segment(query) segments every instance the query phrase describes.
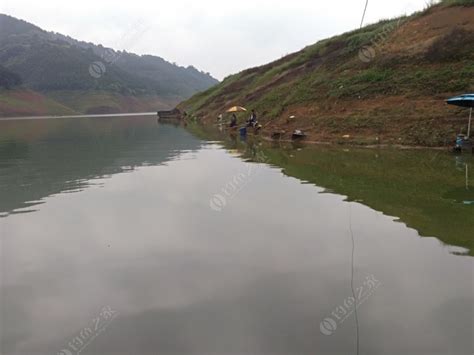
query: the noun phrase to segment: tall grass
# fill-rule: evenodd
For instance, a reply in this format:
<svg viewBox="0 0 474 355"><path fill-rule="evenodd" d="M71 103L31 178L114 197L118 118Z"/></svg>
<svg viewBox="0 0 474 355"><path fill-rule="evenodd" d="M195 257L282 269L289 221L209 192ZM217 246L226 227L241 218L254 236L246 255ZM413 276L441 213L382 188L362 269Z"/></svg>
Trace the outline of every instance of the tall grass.
<svg viewBox="0 0 474 355"><path fill-rule="evenodd" d="M474 0L442 0L441 3L442 5L453 6L474 6Z"/></svg>

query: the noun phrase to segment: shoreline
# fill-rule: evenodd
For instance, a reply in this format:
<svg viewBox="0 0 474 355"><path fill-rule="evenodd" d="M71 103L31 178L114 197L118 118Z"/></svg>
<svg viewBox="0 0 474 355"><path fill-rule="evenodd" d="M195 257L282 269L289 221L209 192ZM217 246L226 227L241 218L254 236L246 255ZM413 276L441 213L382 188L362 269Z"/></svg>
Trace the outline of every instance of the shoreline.
<svg viewBox="0 0 474 355"><path fill-rule="evenodd" d="M398 144L359 144L347 142L348 143L341 143L328 141L324 141L304 140L296 141L289 139L283 139L275 140L270 137L262 136L260 137L267 142L274 142L295 143L315 145L334 146L344 147L345 146L354 148L354 147L358 148L375 149L380 148L384 149L388 149L392 148L402 150L439 150L437 151L445 150L449 152L451 151L451 146L426 146L414 145L414 146Z"/></svg>
<svg viewBox="0 0 474 355"><path fill-rule="evenodd" d="M386 149L409 150L427 150L452 152L452 146L449 145L435 146L411 145L383 143L379 144L375 144L371 143L365 144L348 141L346 142L342 142L327 140L315 140L310 139L294 140L286 138L284 139L273 139L269 136L261 132L258 134L250 134L249 137L256 137L268 143L291 143L316 146L327 146L342 147L366 149ZM230 131L225 131L223 132L213 127L211 134L205 134L210 132L202 131L205 139L215 139L213 133L219 134L217 140L221 140L231 136ZM193 123L187 122L187 127L197 127L208 128L212 126L200 123ZM190 132L196 134L191 128Z"/></svg>
<svg viewBox="0 0 474 355"><path fill-rule="evenodd" d="M106 114L92 114L86 115L88 114L78 115L61 115L39 116L20 116L4 117L0 117L0 121L24 120L32 120L51 119L86 118L96 118L119 117L123 117L146 116L155 116L158 114L155 112L144 112L140 113L128 113Z"/></svg>

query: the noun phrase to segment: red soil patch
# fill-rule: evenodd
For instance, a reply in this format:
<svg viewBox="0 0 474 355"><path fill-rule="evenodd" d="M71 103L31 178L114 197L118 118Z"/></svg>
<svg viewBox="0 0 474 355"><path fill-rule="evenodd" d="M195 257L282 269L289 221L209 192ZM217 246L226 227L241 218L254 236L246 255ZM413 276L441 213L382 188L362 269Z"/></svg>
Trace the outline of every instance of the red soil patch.
<svg viewBox="0 0 474 355"><path fill-rule="evenodd" d="M41 102L45 100L45 97L39 93L28 90L24 90L20 91L17 91L13 93L12 97L19 100L23 100L29 102Z"/></svg>
<svg viewBox="0 0 474 355"><path fill-rule="evenodd" d="M390 39L384 47L384 52L409 54L411 55L416 54L425 50L439 38L451 32L453 28L469 31L474 31L474 7L452 7L448 8L440 7L434 7L429 13L417 19L412 20L404 24L392 33Z"/></svg>

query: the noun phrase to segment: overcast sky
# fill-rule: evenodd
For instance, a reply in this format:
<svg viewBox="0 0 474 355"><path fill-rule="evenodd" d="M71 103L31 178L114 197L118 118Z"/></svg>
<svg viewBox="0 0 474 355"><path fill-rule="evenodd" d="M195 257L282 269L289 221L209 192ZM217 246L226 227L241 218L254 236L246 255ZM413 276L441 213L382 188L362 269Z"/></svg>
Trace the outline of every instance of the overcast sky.
<svg viewBox="0 0 474 355"><path fill-rule="evenodd" d="M0 12L31 22L46 30L59 32L77 39L135 53L159 55L167 60L184 66L191 65L210 73L219 79L246 68L263 64L300 49L317 41L358 27L362 16L365 0L240 0L236 1L220 0L164 0L147 1L85 0L77 1L55 0L30 1L24 0L0 0ZM383 18L388 18L422 9L427 0L370 0L365 23L372 23Z"/></svg>

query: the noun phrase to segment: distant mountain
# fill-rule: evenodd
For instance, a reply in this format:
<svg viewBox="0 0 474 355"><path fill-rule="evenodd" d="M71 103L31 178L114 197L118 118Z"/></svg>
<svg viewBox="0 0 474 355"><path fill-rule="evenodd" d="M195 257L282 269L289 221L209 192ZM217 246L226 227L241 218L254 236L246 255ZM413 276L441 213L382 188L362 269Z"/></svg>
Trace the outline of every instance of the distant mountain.
<svg viewBox="0 0 474 355"><path fill-rule="evenodd" d="M186 68L169 63L162 58L150 55L141 56L126 52L122 52L90 43L82 42L61 34L45 31L35 25L0 13L0 74L2 78L7 72L22 79L14 81L17 86L21 81L25 89L32 90L48 96L52 92L55 99L67 97L68 92L73 92L74 98L80 92L89 97L92 91L120 97L123 102L127 97L155 97L161 101L169 101L169 106L200 91L207 89L219 82L209 74L201 72L191 66ZM93 112L96 106L85 107L87 112ZM80 107L72 107L76 112L84 108L83 102ZM108 111L117 111L119 107L111 107Z"/></svg>
<svg viewBox="0 0 474 355"><path fill-rule="evenodd" d="M9 89L16 86L20 85L22 83L19 75L12 72L0 65L0 87L2 88Z"/></svg>

